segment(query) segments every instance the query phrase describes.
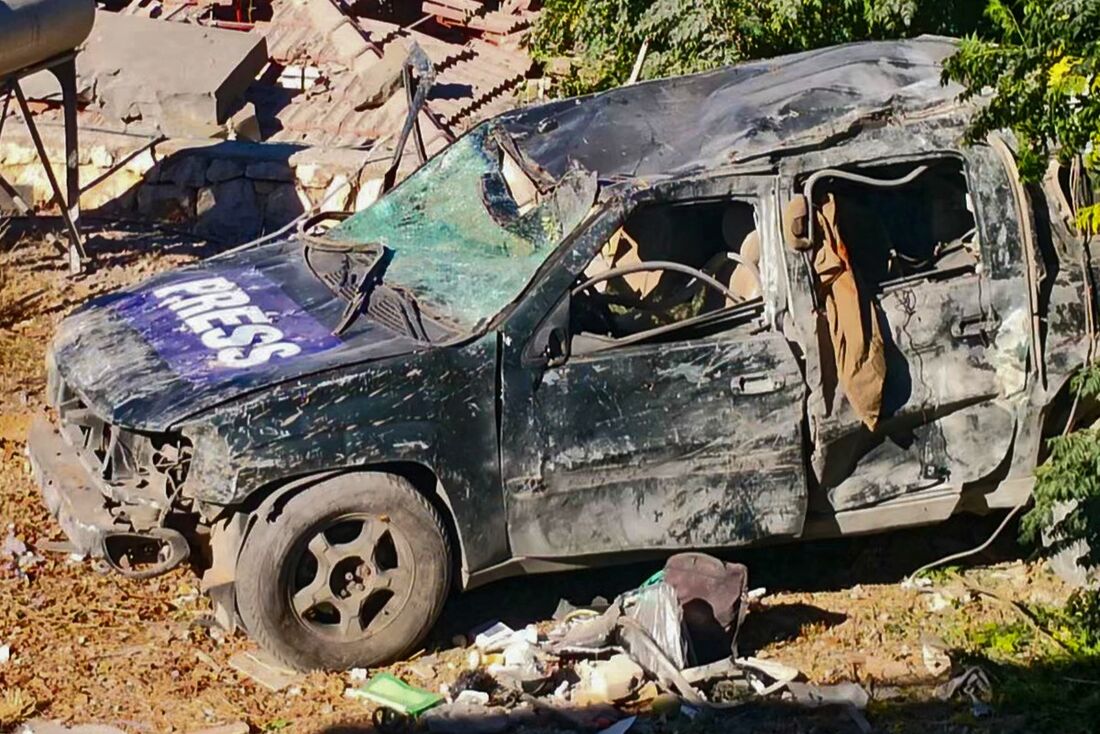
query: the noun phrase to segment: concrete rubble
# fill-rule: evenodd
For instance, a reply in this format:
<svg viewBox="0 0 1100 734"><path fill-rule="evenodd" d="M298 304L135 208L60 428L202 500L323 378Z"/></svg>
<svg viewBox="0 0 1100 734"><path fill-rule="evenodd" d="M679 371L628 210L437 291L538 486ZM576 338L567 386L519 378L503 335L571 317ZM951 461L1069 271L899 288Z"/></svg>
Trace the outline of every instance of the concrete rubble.
<svg viewBox="0 0 1100 734"><path fill-rule="evenodd" d="M536 14L525 1L496 6L471 0L424 4L424 12L381 7L364 11L330 0L273 0L244 11L228 3L155 1L119 3L100 9L91 35L78 56L81 204L85 212L185 225L199 235L226 242L242 242L278 228L309 209L357 210L374 202L408 108L401 72L410 48L419 45L435 68L436 85L417 116L429 156L474 124L525 100L535 66L520 43ZM36 209L48 208L52 196L47 177L17 119L0 139L0 172ZM33 75L24 84L54 169L60 170L64 159L57 85L51 78ZM420 164L410 143L402 160L401 177Z"/></svg>
<svg viewBox="0 0 1100 734"><path fill-rule="evenodd" d="M153 132L172 137L210 137L216 135L242 101L244 93L268 61L265 37L254 31L246 33L100 11L78 61L78 82L85 104L100 108L109 121L140 132ZM39 75L26 82L28 95L48 96L53 79Z"/></svg>

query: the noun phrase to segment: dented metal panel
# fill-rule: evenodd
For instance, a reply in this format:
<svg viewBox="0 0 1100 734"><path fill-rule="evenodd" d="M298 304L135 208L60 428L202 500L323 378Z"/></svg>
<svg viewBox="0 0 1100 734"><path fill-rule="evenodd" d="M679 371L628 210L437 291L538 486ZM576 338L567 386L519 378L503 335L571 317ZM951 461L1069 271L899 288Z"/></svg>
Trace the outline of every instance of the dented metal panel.
<svg viewBox="0 0 1100 734"><path fill-rule="evenodd" d="M112 428L139 479L151 447L169 446L190 457L185 479L172 481L206 520L251 509L265 492L332 471L411 471L430 480L416 485L449 511L466 572L474 573L521 556L563 558L610 552L734 545L802 534L805 521L834 534L931 521L964 507L982 507L982 494L1032 475L1044 432L1066 396L1066 379L1087 357L1097 301L1088 286L1100 273L1050 191L1014 192L1012 163L984 147L960 145L967 118L953 87L940 86L939 61L955 48L950 40L927 39L845 46L515 111L491 123L510 134L522 163L558 185L530 212L512 202L486 127L472 133L333 235L357 246L384 245L393 254L378 286L399 302L423 305L420 329L408 329L373 308L371 299L339 330L364 266L349 255L328 253L323 275L297 239L255 247L155 277L136 288L94 300L61 325L49 379L73 433L97 447ZM975 224L973 265L886 283L873 294L888 352L884 413L877 431L867 431L830 380L831 349L815 307L815 282L804 258L783 246L778 212L814 171L911 164L944 157L961 162ZM569 310L571 290L594 255L634 208L650 203L751 199L755 207L764 299L626 344L550 357L537 347L544 325ZM164 479L146 504L160 513L175 499ZM1036 378L1036 361L1047 369L1048 385ZM1036 242L1024 235L1033 214Z"/></svg>
<svg viewBox="0 0 1100 734"><path fill-rule="evenodd" d="M518 554L538 556L564 556L636 549L736 545L767 537L799 534L804 516L806 492L802 461L801 402L804 386L789 346L779 334L752 335L748 327L678 343L638 346L570 359L564 366L506 372L502 448L512 546Z"/></svg>

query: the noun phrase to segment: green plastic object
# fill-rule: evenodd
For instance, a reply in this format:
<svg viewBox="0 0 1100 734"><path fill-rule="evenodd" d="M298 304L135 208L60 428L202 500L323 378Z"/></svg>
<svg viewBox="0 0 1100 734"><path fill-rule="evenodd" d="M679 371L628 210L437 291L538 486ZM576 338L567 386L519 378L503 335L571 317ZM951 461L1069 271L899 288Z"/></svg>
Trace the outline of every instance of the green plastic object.
<svg viewBox="0 0 1100 734"><path fill-rule="evenodd" d="M652 575L640 585L639 590L653 586L663 581L665 576L665 571L662 569Z"/></svg>
<svg viewBox="0 0 1100 734"><path fill-rule="evenodd" d="M443 696L408 684L391 674L380 673L358 688L356 694L373 702L409 716L416 716L444 701Z"/></svg>

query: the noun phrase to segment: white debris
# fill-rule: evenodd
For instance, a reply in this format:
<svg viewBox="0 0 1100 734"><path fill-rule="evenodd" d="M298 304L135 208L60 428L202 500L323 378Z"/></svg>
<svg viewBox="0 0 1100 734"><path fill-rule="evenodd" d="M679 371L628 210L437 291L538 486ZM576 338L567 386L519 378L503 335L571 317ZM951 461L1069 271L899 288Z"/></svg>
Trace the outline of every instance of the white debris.
<svg viewBox="0 0 1100 734"><path fill-rule="evenodd" d="M952 605L951 601L944 595L939 592L933 592L928 599L928 607L931 612L938 613L950 608Z"/></svg>
<svg viewBox="0 0 1100 734"><path fill-rule="evenodd" d="M348 671L349 678L354 682L365 682L368 678L369 672L366 668L356 667L358 668L353 668Z"/></svg>
<svg viewBox="0 0 1100 734"><path fill-rule="evenodd" d="M484 651L489 652L502 650L512 639L515 632L512 628L502 622L498 621L487 628L475 636L474 642L475 646Z"/></svg>
<svg viewBox="0 0 1100 734"><path fill-rule="evenodd" d="M11 657L11 650L9 644L0 645L0 664L5 664L9 662Z"/></svg>
<svg viewBox="0 0 1100 734"><path fill-rule="evenodd" d="M0 546L0 561L8 561L18 576L22 578L26 578L26 571L45 560L40 556L33 551L29 549L25 542L18 538L14 532L14 525L8 525L6 538Z"/></svg>
<svg viewBox="0 0 1100 734"><path fill-rule="evenodd" d="M470 689L463 689L455 698L453 702L464 705L477 705L484 706L488 705L490 698L488 693Z"/></svg>

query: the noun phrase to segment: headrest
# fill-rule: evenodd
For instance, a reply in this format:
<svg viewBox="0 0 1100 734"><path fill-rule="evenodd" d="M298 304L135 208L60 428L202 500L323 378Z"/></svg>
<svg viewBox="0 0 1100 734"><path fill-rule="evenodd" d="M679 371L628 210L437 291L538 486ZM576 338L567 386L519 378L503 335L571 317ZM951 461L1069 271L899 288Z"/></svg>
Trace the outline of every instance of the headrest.
<svg viewBox="0 0 1100 734"><path fill-rule="evenodd" d="M754 230L745 236L741 244L739 252L743 260L753 265L759 264L760 258L760 236L758 230Z"/></svg>
<svg viewBox="0 0 1100 734"><path fill-rule="evenodd" d="M786 206L783 212L782 223L785 241L792 250L800 252L812 249L812 243L808 240L809 220L809 207L805 195L796 195Z"/></svg>

